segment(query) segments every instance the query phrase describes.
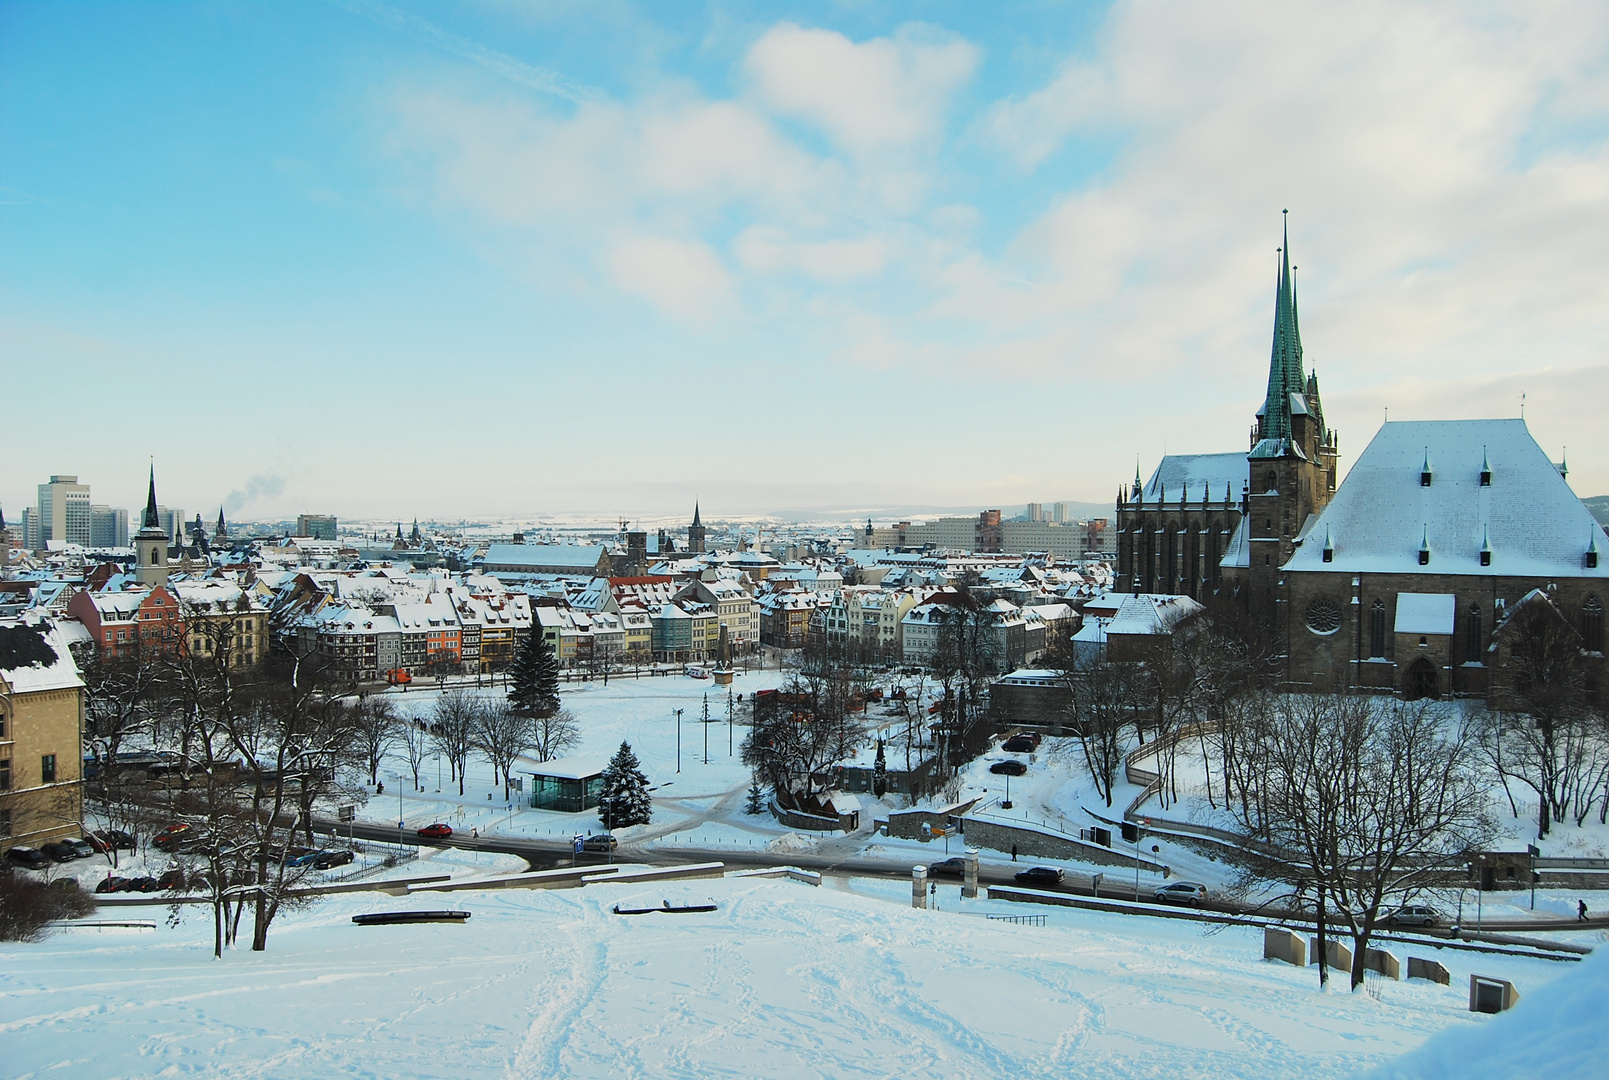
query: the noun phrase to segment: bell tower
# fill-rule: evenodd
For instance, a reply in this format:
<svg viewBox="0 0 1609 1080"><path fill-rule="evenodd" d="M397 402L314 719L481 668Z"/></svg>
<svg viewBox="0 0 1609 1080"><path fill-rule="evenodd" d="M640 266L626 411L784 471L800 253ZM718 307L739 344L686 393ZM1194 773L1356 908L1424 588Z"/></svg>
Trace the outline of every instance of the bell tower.
<svg viewBox="0 0 1609 1080"><path fill-rule="evenodd" d="M142 520L142 526L134 538L134 545L137 555L137 579L142 586L153 587L166 584L169 572L167 563L168 539L159 519L154 484L154 462L151 469L147 503Z"/></svg>

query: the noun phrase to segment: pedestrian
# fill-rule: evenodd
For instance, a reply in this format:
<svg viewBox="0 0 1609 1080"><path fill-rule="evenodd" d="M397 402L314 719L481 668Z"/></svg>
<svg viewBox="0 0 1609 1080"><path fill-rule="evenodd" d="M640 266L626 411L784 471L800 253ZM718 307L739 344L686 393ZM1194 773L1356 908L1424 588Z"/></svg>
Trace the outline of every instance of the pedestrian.
<svg viewBox="0 0 1609 1080"><path fill-rule="evenodd" d="M472 838L478 839L478 827L472 827Z"/></svg>
<svg viewBox="0 0 1609 1080"><path fill-rule="evenodd" d="M1583 899L1578 902L1578 921L1583 922L1587 921L1588 917L1588 907Z"/></svg>
<svg viewBox="0 0 1609 1080"><path fill-rule="evenodd" d="M376 792L377 795L382 795L384 792L384 787L383 782L378 782Z"/></svg>
<svg viewBox="0 0 1609 1080"><path fill-rule="evenodd" d="M1013 844L1012 851L1011 853L1013 862L1017 861L1018 855L1018 848L1016 844Z"/></svg>

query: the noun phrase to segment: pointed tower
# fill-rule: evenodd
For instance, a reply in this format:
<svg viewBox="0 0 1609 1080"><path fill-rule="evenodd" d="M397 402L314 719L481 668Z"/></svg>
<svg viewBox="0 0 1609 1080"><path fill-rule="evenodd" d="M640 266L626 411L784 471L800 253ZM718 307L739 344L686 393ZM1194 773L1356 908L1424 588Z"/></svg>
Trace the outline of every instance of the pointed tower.
<svg viewBox="0 0 1609 1080"><path fill-rule="evenodd" d="M142 524L134 539L134 545L137 555L136 577L140 584L149 588L166 584L168 577L168 537L160 522L154 484L154 462L150 471L147 505L143 513Z"/></svg>
<svg viewBox="0 0 1609 1080"><path fill-rule="evenodd" d="M1256 415L1253 447L1248 455L1247 535L1250 551L1248 600L1254 608L1272 616L1280 567L1290 558L1303 525L1327 505L1336 487L1338 448L1334 434L1325 427L1316 376L1305 371L1295 284L1290 257L1287 223L1282 233L1270 364L1265 401Z"/></svg>
<svg viewBox="0 0 1609 1080"><path fill-rule="evenodd" d="M227 543L228 539L228 535L223 508L220 506L217 520L214 532L214 542L221 547Z"/></svg>
<svg viewBox="0 0 1609 1080"><path fill-rule="evenodd" d="M706 553L706 531L701 521L699 504L695 500L695 513L691 524L688 529L688 553L699 554Z"/></svg>

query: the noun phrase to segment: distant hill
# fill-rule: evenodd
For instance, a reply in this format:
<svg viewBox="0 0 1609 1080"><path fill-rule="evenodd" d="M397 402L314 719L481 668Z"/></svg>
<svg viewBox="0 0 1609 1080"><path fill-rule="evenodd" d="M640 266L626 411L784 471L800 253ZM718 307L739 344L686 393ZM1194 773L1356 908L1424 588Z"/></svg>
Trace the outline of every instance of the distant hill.
<svg viewBox="0 0 1609 1080"><path fill-rule="evenodd" d="M1601 525L1609 526L1609 494L1584 498L1582 501Z"/></svg>

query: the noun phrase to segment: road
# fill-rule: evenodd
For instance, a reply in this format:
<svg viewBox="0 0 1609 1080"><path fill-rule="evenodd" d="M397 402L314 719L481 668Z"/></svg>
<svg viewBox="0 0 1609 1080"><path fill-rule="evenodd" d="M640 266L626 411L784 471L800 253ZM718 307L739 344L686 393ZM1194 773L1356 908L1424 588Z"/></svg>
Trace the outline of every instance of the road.
<svg viewBox="0 0 1609 1080"><path fill-rule="evenodd" d="M611 854L585 851L577 857L568 842L527 839L497 835L476 837L457 834L444 840L426 841L408 830L400 837L403 843L510 854L525 859L532 870L629 862L666 866L697 862L720 862L739 868L792 865L834 877L873 877L909 881L913 863L908 859L870 859L844 852L831 854L790 853L784 856L762 850L678 848L670 850L629 843ZM1138 899L1143 907L1124 909L1125 914L1163 916L1180 915L1179 907L1154 901L1155 885L1142 885L1137 896L1131 876L1125 884L1121 870L1103 877L1097 890L1091 876L1070 871L1059 888L1030 887L1068 895L1133 902ZM1568 919L1484 921L1482 933L1527 933L1609 929L1609 913L1582 922ZM1213 900L1201 906L1200 911L1299 923L1311 920L1311 915ZM394 843L399 841L397 828L365 824L339 825L328 820L315 822L315 831L339 835L350 833L362 839ZM980 862L979 885L1016 885L1014 871L1035 864L1027 860L1017 864ZM1416 928L1381 927L1381 931L1400 936L1451 940L1455 936L1448 927ZM959 885L959 878L941 877L933 879L942 887Z"/></svg>

